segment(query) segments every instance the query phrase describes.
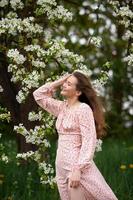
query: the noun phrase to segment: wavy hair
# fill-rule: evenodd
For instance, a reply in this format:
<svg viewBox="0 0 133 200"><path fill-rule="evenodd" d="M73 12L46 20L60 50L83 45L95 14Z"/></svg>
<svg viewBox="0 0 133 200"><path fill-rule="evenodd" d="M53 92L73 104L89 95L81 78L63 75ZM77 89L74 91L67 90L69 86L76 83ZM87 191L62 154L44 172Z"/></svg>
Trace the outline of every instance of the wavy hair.
<svg viewBox="0 0 133 200"><path fill-rule="evenodd" d="M106 135L107 134L106 129L108 125L106 124L105 119L105 115L103 109L104 109L103 104L101 100L100 96L97 95L97 93L92 86L90 78L82 73L78 71L75 71L71 74L77 78L78 82L76 86L76 89L79 91L81 91L81 95L78 98L79 101L82 102L87 103L91 108L92 109L95 123L97 136L97 139L99 139Z"/></svg>

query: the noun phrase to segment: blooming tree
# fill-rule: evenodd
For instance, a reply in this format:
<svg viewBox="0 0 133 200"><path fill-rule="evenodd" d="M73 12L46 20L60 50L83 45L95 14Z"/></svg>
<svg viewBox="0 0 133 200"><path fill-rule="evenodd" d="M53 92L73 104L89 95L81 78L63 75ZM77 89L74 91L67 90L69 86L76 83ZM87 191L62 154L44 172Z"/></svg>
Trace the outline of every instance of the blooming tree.
<svg viewBox="0 0 133 200"><path fill-rule="evenodd" d="M1 46L2 51L1 55L2 67L0 68L1 84L0 88L2 97L4 104L11 112L11 119L14 125L14 130L18 133L17 137L20 145L19 153L17 154L17 158L20 158L33 160L38 163L38 167L40 172L40 181L45 184L47 183L52 186L55 181L53 168L51 164L47 162L48 158L46 152L47 148L51 147L50 143L47 138L47 135L51 133L55 134L54 126L55 118L49 114L41 110L41 108L36 105L31 95L33 90L41 85L45 82L52 81L59 78L60 76L69 71L70 72L76 69L90 76L91 73L83 61L85 61L83 56L75 53L66 48L65 43L62 39L54 36L54 32L58 27L58 23L70 23L73 19L73 14L67 9L62 6L64 5L58 5L55 0L49 0L25 1L25 3L20 0L0 0L0 6L2 9L0 25L0 34L2 39ZM95 80L93 84L99 92L99 86L101 86L107 81L108 77L107 71L101 71L101 80ZM97 47L99 47L101 42L101 37L90 37L88 41ZM8 111L7 114L0 115L0 118L3 119L8 116ZM104 65L109 69L110 65L107 61ZM32 111L35 106L36 111ZM23 142L20 141L25 141L25 147ZM97 150L101 150L99 146ZM99 141L98 145L102 143ZM11 103L9 105L9 99ZM30 146L27 144L33 144Z"/></svg>

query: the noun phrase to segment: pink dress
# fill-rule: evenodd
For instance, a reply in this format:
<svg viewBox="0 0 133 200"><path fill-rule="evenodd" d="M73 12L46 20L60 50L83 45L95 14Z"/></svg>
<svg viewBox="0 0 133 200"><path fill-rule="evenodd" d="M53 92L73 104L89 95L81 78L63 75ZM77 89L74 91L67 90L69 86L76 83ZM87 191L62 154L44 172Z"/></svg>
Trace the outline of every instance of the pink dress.
<svg viewBox="0 0 133 200"><path fill-rule="evenodd" d="M91 108L88 104L82 102L77 108L69 110L67 107L67 100L62 101L54 98L48 94L48 91L53 89L56 80L51 83L48 83L40 87L33 92L34 98L38 105L48 112L57 117L56 123L56 127L58 134L58 145L55 164L56 170L56 179L59 192L61 200L70 200L68 189L68 178L70 177L70 173L76 168L80 168L81 172L80 186L84 194L86 200L118 200L110 187L107 183L104 178L95 164L93 160L96 144L96 132L93 115Z"/></svg>

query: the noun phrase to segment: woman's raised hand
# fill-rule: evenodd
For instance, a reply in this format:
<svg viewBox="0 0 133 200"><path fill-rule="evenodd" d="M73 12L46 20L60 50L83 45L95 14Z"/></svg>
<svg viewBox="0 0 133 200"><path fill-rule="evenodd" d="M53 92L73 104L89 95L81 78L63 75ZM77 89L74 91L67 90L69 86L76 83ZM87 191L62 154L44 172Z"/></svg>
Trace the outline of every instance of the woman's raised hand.
<svg viewBox="0 0 133 200"><path fill-rule="evenodd" d="M58 81L61 83L59 84L63 84L69 76L73 75L71 74L68 73L64 74L64 75L60 77Z"/></svg>
<svg viewBox="0 0 133 200"><path fill-rule="evenodd" d="M66 80L68 77L72 75L72 74L67 73L62 76L57 80L52 83L51 82L51 86L48 91L50 92L50 97L53 93L54 92L55 92L57 88L57 87L62 86L62 85Z"/></svg>

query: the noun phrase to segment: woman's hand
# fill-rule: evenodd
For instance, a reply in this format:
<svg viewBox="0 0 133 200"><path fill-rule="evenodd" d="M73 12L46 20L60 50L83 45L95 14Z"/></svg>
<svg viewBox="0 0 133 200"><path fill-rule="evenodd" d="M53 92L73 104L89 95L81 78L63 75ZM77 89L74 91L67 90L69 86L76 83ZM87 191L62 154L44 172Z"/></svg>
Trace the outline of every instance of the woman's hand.
<svg viewBox="0 0 133 200"><path fill-rule="evenodd" d="M72 75L72 74L67 73L62 76L57 80L52 83L51 86L50 90L52 91L54 88L56 91L57 87L62 86L62 85L66 80L68 77Z"/></svg>
<svg viewBox="0 0 133 200"><path fill-rule="evenodd" d="M74 188L79 186L80 182L81 172L79 169L74 169L76 170L72 171L70 177L69 176L70 182L69 180L70 187L74 187Z"/></svg>
<svg viewBox="0 0 133 200"><path fill-rule="evenodd" d="M72 75L72 74L67 73L65 74L60 78L57 80L59 81L61 85L65 82L68 77Z"/></svg>
<svg viewBox="0 0 133 200"><path fill-rule="evenodd" d="M59 86L63 86L61 85L65 82L68 77L72 75L72 74L67 73L62 76L57 80L52 83L51 82L51 86L48 90L48 96L52 96L53 94Z"/></svg>

